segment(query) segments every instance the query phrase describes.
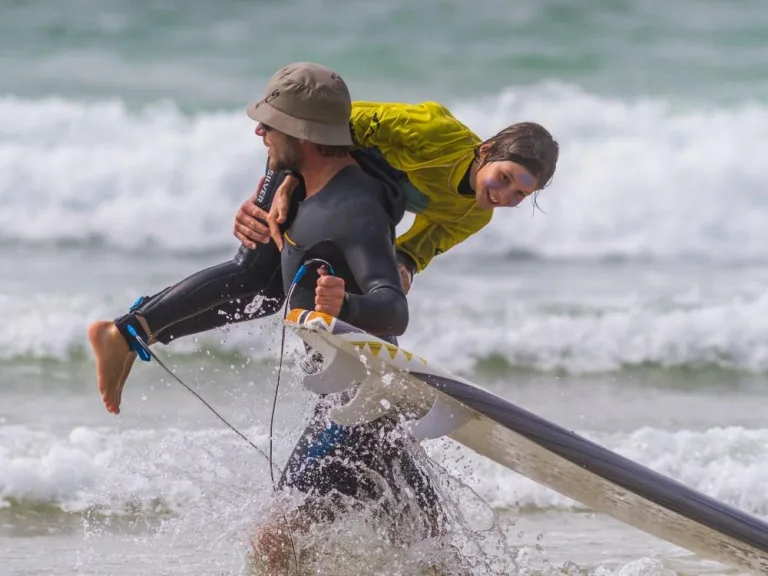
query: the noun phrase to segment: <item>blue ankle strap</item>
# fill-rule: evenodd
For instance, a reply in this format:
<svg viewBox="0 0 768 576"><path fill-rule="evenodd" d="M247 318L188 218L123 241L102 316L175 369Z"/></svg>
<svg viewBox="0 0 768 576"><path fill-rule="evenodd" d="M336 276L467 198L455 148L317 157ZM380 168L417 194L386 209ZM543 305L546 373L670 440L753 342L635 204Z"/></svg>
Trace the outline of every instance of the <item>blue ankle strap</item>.
<svg viewBox="0 0 768 576"><path fill-rule="evenodd" d="M141 296L137 298L137 299L131 306L129 309L129 312L134 312L141 304L145 299L147 297L143 296Z"/></svg>
<svg viewBox="0 0 768 576"><path fill-rule="evenodd" d="M147 362L151 361L151 356L148 350L145 346L141 344L137 338L138 334L135 328L131 324L127 324L126 329L133 338L129 343L130 349L136 352L141 360Z"/></svg>

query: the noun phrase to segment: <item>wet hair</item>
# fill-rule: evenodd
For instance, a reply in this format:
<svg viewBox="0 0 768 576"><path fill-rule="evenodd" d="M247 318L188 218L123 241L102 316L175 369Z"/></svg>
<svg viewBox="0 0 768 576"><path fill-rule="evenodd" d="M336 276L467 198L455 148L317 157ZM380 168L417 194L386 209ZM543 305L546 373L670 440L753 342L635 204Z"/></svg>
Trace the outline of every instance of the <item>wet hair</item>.
<svg viewBox="0 0 768 576"><path fill-rule="evenodd" d="M506 161L511 161L524 166L538 181L537 192L547 187L551 182L555 172L559 154L559 144L543 126L532 122L523 122L509 126L484 142L476 149L475 156L480 162L480 167L491 162Z"/></svg>

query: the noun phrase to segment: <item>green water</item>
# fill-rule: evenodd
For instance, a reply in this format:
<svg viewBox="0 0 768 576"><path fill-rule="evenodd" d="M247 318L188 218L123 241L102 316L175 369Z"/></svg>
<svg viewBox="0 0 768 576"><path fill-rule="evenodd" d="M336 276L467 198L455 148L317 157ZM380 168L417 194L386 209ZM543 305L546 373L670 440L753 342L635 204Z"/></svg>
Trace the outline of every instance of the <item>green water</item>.
<svg viewBox="0 0 768 576"><path fill-rule="evenodd" d="M203 1L193 3L136 1L130 2L80 0L13 2L3 0L0 27L0 91L23 96L58 94L85 98L121 96L137 103L166 98L190 107L239 106L258 91L265 78L286 61L319 60L343 73L360 99L469 97L498 92L507 87L551 81L570 84L594 93L631 98L654 96L701 102L764 100L768 92L768 12L759 0L728 3L673 0L664 3L617 1L579 4L562 0L523 0L513 3L498 0L399 2L286 0L281 2Z"/></svg>

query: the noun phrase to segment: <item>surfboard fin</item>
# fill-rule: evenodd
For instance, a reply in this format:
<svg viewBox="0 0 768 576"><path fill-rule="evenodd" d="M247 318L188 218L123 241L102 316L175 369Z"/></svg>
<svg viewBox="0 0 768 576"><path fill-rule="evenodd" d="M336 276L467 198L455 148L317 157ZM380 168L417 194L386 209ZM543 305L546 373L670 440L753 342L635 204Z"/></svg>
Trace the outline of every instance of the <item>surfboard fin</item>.
<svg viewBox="0 0 768 576"><path fill-rule="evenodd" d="M324 352L324 366L322 371L304 376L304 384L310 391L320 394L328 394L342 392L358 384L357 389L353 397L347 404L333 408L329 414L330 419L343 426L348 426L373 421L398 408L405 402L422 414L430 406L425 415L409 424L410 432L417 441L437 438L449 435L473 417L471 411L454 401L435 394L429 394L429 397L418 398L405 382L392 376L373 373L358 359L335 350L329 350L330 360Z"/></svg>
<svg viewBox="0 0 768 576"><path fill-rule="evenodd" d="M347 404L333 408L328 415L334 421L346 426L373 421L393 410L403 398L402 385L394 382L386 383L379 374L367 374L360 382L354 396Z"/></svg>
<svg viewBox="0 0 768 576"><path fill-rule="evenodd" d="M318 394L331 394L345 391L367 378L367 369L360 361L345 353L341 353L336 349L328 347L322 352L323 366L319 372L305 375L303 382L304 386L311 391Z"/></svg>
<svg viewBox="0 0 768 576"><path fill-rule="evenodd" d="M437 396L429 412L410 426L410 432L417 441L433 439L449 435L467 422L472 416L471 411L456 402Z"/></svg>

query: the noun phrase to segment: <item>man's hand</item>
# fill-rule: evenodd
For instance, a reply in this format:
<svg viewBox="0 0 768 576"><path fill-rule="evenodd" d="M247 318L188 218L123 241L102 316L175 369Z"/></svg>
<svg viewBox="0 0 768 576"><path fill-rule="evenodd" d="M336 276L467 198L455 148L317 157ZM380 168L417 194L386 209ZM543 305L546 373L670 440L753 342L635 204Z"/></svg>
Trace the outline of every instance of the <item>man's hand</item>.
<svg viewBox="0 0 768 576"><path fill-rule="evenodd" d="M243 203L236 214L234 226L234 235L245 246L250 249L256 249L256 242L265 243L269 242L269 228L256 218L260 219L266 222L268 218L268 213L254 203L252 197ZM262 177L258 185L256 195L263 185L265 177Z"/></svg>
<svg viewBox="0 0 768 576"><path fill-rule="evenodd" d="M322 266L318 271L319 276L316 287L315 306L315 311L325 313L337 318L341 311L343 303L345 291L345 284L342 278L330 275L326 267Z"/></svg>
<svg viewBox="0 0 768 576"><path fill-rule="evenodd" d="M407 295L411 287L412 277L410 272L404 264L400 263L399 266L399 270L404 293Z"/></svg>
<svg viewBox="0 0 768 576"><path fill-rule="evenodd" d="M291 194L299 182L295 177L288 175L276 191L269 214L254 203L252 198L243 203L236 214L234 228L234 234L247 248L256 249L256 243L268 243L271 237L276 243L279 249L283 249L283 241L279 226L285 222L287 217ZM263 185L264 178L263 176L257 188L257 195ZM266 226L260 221L267 222Z"/></svg>

